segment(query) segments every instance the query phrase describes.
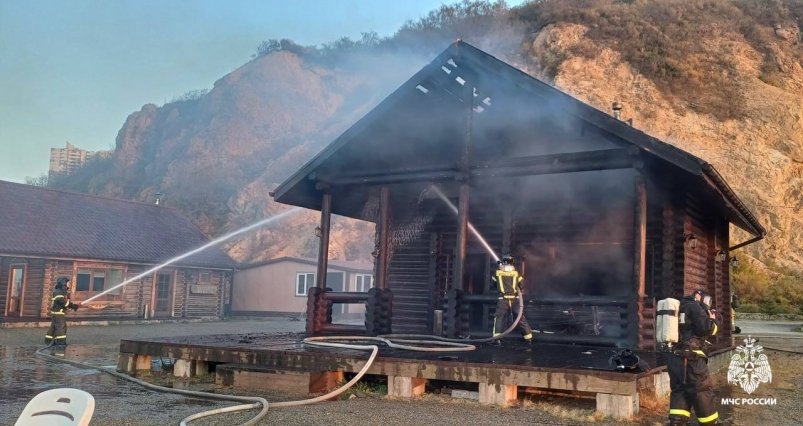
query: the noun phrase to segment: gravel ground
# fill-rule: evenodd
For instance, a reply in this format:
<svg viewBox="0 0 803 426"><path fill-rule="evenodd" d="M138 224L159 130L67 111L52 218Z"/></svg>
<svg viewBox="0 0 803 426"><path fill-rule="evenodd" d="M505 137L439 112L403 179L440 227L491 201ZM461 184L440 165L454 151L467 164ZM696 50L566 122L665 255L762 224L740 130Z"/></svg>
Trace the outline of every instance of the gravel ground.
<svg viewBox="0 0 803 426"><path fill-rule="evenodd" d="M566 425L594 423L602 425L635 424L664 424L668 399L643 400L640 415L629 422L614 421L593 415L594 400L569 398L528 396L515 407L504 409L480 405L475 401L456 399L433 393L411 400L393 400L371 391L378 389L364 386L349 399L307 406L271 410L260 424L307 425L403 425L436 422L440 425L462 425L488 424L529 425L535 424ZM44 330L40 328L0 329L0 424L12 424L28 401L40 391L60 387L73 387L86 390L96 398L96 409L92 425L155 425L176 424L187 415L232 404L193 399L150 391L98 371L82 369L35 356L34 351L40 345ZM259 320L194 323L71 327L69 331L70 343L64 357L102 366L115 364L120 338L259 332L303 331L304 322L273 318ZM772 395L778 400L777 406L759 407L753 406L723 407L722 414L728 424L801 424L803 377L803 355L766 350L774 373L773 384L761 385L755 394ZM149 381L226 394L232 390L215 386L210 378L177 383L168 374L155 374ZM778 337L761 337L761 343L768 347L803 350L803 339L782 335ZM200 425L229 425L244 422L256 413L252 411L215 417L192 423ZM726 383L725 372L717 373L718 388L723 395L744 396L741 390ZM287 400L287 395L260 394L270 401ZM741 324L747 333L753 331L753 324ZM768 331L756 326L755 331Z"/></svg>

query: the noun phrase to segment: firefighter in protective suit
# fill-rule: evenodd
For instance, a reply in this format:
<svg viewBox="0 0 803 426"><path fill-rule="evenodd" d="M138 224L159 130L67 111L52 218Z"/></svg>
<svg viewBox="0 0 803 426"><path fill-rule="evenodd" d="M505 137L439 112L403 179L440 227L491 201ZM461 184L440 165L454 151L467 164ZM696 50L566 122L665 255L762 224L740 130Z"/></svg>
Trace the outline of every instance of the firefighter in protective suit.
<svg viewBox="0 0 803 426"><path fill-rule="evenodd" d="M45 337L45 343L49 345L52 344L56 346L66 346L67 331L65 314L67 309L71 309L77 311L80 305L69 301L69 286L70 278L62 277L57 280L53 297L51 301L50 313L51 317L51 324Z"/></svg>
<svg viewBox="0 0 803 426"><path fill-rule="evenodd" d="M515 267L513 258L510 254L505 254L498 263L497 269L492 277L492 281L498 288L500 295L498 299L494 321L493 330L493 337L499 336L506 328L507 319L511 316L513 321L517 317L520 309L518 295L521 290L520 287L524 277L519 274ZM522 332L524 340L530 342L532 341L532 330L529 325L523 312L518 327Z"/></svg>
<svg viewBox="0 0 803 426"><path fill-rule="evenodd" d="M705 350L705 338L716 335L718 328L714 311L704 304L704 293L699 290L681 299L679 311L679 341L667 358L667 364L671 388L669 418L671 425L686 425L690 419L692 408L700 425L717 425L719 416L716 406L712 380L709 375Z"/></svg>

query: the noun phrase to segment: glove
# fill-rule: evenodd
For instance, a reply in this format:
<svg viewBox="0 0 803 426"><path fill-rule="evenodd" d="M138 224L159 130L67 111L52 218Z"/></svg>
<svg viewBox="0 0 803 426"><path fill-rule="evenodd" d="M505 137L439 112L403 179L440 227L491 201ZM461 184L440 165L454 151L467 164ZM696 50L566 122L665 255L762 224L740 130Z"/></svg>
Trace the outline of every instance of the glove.
<svg viewBox="0 0 803 426"><path fill-rule="evenodd" d="M72 303L71 306L70 306L73 311L77 311L81 305L80 303Z"/></svg>

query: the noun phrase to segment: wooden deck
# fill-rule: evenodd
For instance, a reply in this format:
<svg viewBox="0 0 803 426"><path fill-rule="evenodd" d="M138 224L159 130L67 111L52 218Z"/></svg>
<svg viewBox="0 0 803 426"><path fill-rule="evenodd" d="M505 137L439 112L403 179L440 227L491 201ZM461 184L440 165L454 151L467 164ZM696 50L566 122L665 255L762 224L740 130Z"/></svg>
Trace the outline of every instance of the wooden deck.
<svg viewBox="0 0 803 426"><path fill-rule="evenodd" d="M479 345L475 351L442 353L416 352L383 347L367 374L388 376L389 396L411 397L423 393L426 380L439 380L478 383L480 402L505 406L515 400L519 387L596 395L598 410L617 417L628 417L638 411L638 391L665 392L669 382L653 352L638 353L651 367L650 371L636 373L616 371L609 361L615 349L588 346L538 343L529 344L511 340L501 345ZM177 359L174 374L189 376L213 366L227 365L219 371L239 370L253 375L260 373L273 378L293 376L293 380L310 377L310 391L321 390L312 383L331 383L346 373L359 372L370 354L366 351L314 347L302 344L306 333L242 334L160 338L121 341L118 370L130 372L150 368L151 356Z"/></svg>

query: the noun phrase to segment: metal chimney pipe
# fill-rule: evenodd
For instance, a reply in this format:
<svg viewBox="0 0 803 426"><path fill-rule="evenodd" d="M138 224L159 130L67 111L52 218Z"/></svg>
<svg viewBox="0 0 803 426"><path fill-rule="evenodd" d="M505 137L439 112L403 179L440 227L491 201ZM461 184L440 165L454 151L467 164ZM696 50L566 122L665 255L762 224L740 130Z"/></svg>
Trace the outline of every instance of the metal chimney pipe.
<svg viewBox="0 0 803 426"><path fill-rule="evenodd" d="M613 117L619 120L621 115L622 105L622 104L616 101L614 101L612 105L613 115Z"/></svg>

